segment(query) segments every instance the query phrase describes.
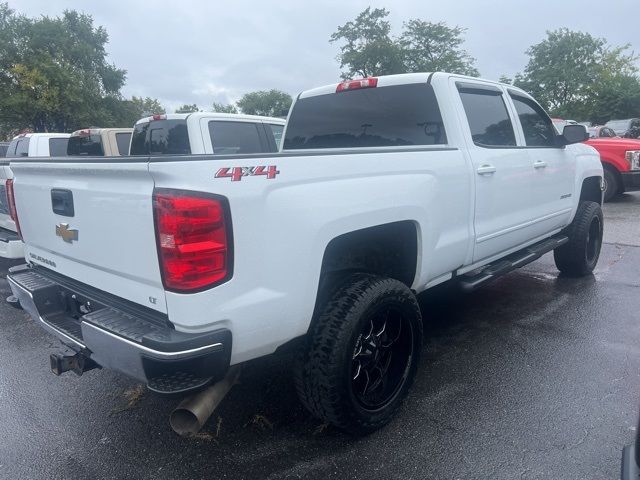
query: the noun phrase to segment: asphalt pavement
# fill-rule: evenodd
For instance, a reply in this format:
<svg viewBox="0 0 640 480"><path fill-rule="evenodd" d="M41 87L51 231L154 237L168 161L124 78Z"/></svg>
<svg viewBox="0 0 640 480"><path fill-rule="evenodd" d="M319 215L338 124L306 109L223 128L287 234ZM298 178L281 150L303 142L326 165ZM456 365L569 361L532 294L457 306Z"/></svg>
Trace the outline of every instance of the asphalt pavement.
<svg viewBox="0 0 640 480"><path fill-rule="evenodd" d="M57 340L43 332L25 313L0 302L0 479L100 479L107 478L174 479L180 478L269 479L603 479L618 479L622 447L633 440L640 399L640 194L626 195L605 207L605 243L595 275L577 280L559 276L549 255L471 294L463 295L443 286L420 297L425 321L425 352L414 388L394 422L364 439L351 438L311 418L297 400L288 369L288 357L270 358L246 365L240 385L236 385L198 437L185 439L173 434L167 418L178 400L155 396L134 382L107 370L92 370L79 378L70 372L58 378L49 372L48 355L60 349ZM5 278L8 263L0 265L0 297L10 294Z"/></svg>

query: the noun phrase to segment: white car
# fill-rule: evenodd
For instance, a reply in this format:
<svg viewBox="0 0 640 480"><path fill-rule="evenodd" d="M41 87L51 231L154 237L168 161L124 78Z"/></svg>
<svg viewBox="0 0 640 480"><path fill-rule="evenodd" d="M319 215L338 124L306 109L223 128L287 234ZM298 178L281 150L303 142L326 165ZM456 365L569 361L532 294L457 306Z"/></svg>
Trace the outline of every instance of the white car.
<svg viewBox="0 0 640 480"><path fill-rule="evenodd" d="M9 144L4 161L0 163L0 258L16 259L24 257L23 246L18 234L15 223L11 217L7 195L6 182L14 178L8 164L12 157L45 157L66 155L67 145L70 135L63 133L28 133L17 135Z"/></svg>
<svg viewBox="0 0 640 480"><path fill-rule="evenodd" d="M387 423L406 396L417 371L423 341L421 315L415 295L451 279L470 291L553 250L558 268L567 275L589 275L596 266L602 242L602 167L597 152L587 145L584 126L567 125L559 136L546 112L524 91L495 82L444 73L417 73L347 81L301 92L289 112L281 153L257 154L245 149L246 136L238 137L208 155L193 156L181 146L185 133L166 128L154 139L152 122L144 139L147 156L112 159L105 157L11 162L16 176L12 195L25 242L28 264L12 270L7 279L24 310L75 353L53 356L52 363L57 374L71 369L79 373L96 364L123 372L163 394L195 390L229 376L230 366L282 351L296 351L295 378L301 400L316 417L353 433L367 433ZM197 121L191 129L216 132L215 128ZM207 146L190 144L190 153L206 151Z"/></svg>

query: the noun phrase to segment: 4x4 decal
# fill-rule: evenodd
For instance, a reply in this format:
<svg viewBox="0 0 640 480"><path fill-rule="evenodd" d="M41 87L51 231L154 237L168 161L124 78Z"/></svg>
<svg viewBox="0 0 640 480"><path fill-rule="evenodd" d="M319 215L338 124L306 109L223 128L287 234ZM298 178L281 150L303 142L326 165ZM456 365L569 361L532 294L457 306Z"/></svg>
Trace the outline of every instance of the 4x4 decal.
<svg viewBox="0 0 640 480"><path fill-rule="evenodd" d="M231 181L240 181L243 177L250 176L257 176L264 175L268 179L274 179L279 172L274 164L270 166L262 166L240 167L224 167L219 169L215 174L215 178L231 178Z"/></svg>

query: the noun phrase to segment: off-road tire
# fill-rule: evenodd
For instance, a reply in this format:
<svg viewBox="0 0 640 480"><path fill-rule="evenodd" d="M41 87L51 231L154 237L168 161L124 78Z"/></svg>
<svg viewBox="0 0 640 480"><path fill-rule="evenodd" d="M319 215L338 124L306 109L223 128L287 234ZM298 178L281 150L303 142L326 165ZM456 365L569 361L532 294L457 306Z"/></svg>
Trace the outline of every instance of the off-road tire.
<svg viewBox="0 0 640 480"><path fill-rule="evenodd" d="M554 258L557 268L564 274L570 276L583 276L591 274L595 267L599 258L603 234L603 214L600 206L597 202L585 201L580 203L574 220L565 231L569 238L567 243L554 250Z"/></svg>
<svg viewBox="0 0 640 480"><path fill-rule="evenodd" d="M294 377L296 389L303 404L316 417L342 430L355 435L364 435L376 430L388 423L406 396L415 376L419 361L422 342L422 322L420 310L415 296L409 288L398 280L365 274L353 274L345 278L342 284L319 312L308 336L306 343L300 351L295 362ZM378 318L385 309L387 318L384 322L385 326L389 318L389 311L400 312L402 325L406 325L403 335L412 335L404 339L404 346L411 345L411 351L401 365L402 375L394 375L386 385L399 382L388 402L374 410L363 407L358 398L359 392L354 392L353 363L357 357L356 347L363 344L363 327L369 323L373 326L374 318Z"/></svg>

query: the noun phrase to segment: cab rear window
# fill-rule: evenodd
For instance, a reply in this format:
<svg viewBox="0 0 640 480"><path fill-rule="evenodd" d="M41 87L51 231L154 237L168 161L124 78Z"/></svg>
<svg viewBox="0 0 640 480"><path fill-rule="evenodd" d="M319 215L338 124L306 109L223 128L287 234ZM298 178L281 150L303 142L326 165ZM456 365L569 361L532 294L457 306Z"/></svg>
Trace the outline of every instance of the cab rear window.
<svg viewBox="0 0 640 480"><path fill-rule="evenodd" d="M284 141L284 149L315 149L446 144L447 140L438 104L431 86L424 83L371 88L313 96L297 100L290 115Z"/></svg>
<svg viewBox="0 0 640 480"><path fill-rule="evenodd" d="M169 120L158 120L137 124L134 128L131 140L130 155L175 155L190 154L191 152L187 129L186 120L174 119Z"/></svg>
<svg viewBox="0 0 640 480"><path fill-rule="evenodd" d="M67 155L72 156L104 156L104 148L103 150L101 135L97 134L92 134L90 135L79 135L70 137L67 146Z"/></svg>

